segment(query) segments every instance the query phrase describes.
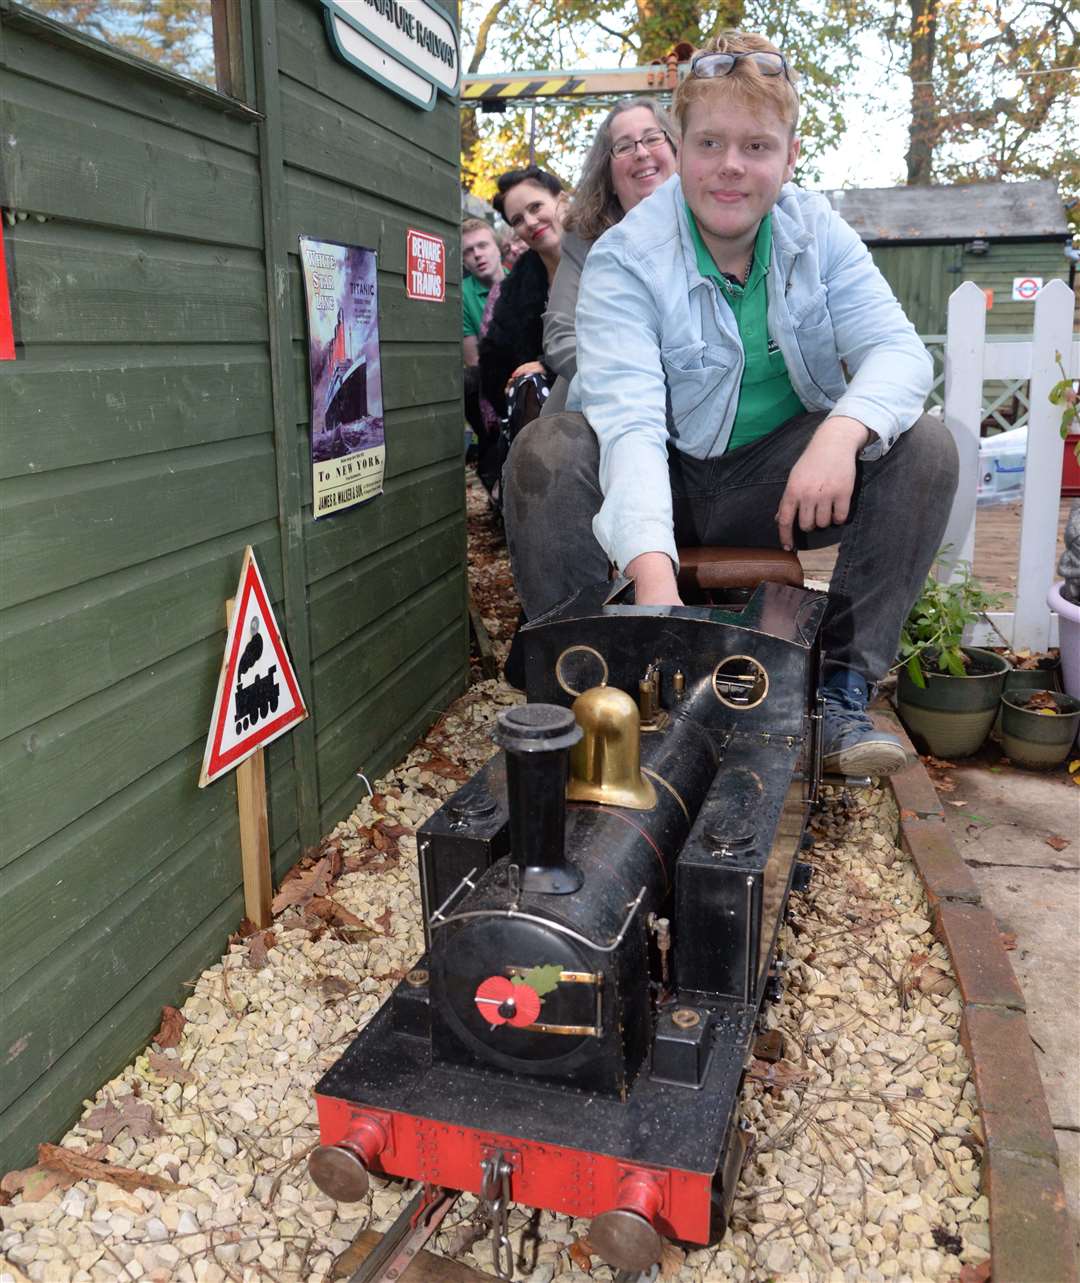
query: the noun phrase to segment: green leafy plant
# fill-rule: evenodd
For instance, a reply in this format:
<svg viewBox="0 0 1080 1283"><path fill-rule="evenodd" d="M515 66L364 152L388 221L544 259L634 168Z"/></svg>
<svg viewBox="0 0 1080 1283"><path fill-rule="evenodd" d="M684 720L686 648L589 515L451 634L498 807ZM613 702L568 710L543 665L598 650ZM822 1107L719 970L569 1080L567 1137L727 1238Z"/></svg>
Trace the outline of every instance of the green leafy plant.
<svg viewBox="0 0 1080 1283"><path fill-rule="evenodd" d="M965 629L1002 603L999 596L987 592L972 574L969 563L957 563L961 575L950 582L939 580L931 572L910 611L901 634L897 668L905 667L912 682L921 689L926 687L925 674L937 672L959 676L966 675L967 660L961 647Z"/></svg>
<svg viewBox="0 0 1080 1283"><path fill-rule="evenodd" d="M1069 379L1064 368L1061 352L1055 352L1055 358L1062 377L1050 390L1049 397L1051 404L1062 407L1062 415L1060 423L1060 435L1064 441L1072 432L1080 432L1080 392L1075 385L1077 381ZM1074 446L1074 455L1080 462L1080 439Z"/></svg>

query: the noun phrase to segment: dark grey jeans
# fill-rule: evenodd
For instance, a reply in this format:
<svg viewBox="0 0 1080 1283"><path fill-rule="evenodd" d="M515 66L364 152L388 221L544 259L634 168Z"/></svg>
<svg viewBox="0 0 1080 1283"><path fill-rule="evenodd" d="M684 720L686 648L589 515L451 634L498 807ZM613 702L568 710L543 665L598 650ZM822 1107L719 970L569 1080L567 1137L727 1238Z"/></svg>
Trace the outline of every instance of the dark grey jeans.
<svg viewBox="0 0 1080 1283"><path fill-rule="evenodd" d="M900 630L940 547L958 477L957 452L950 433L939 419L923 415L880 460L858 464L851 514L846 524L795 536L799 548L840 543L821 639L829 665L854 668L871 682L881 679L894 661ZM575 591L608 576L608 559L593 535L591 523L603 500L598 480L599 452L597 439L582 414L566 413L534 420L514 441L503 474L504 512L515 583L527 617L534 618ZM779 546L775 515L790 472L825 413L798 415L762 439L714 459L700 461L670 450L669 465L677 546Z"/></svg>

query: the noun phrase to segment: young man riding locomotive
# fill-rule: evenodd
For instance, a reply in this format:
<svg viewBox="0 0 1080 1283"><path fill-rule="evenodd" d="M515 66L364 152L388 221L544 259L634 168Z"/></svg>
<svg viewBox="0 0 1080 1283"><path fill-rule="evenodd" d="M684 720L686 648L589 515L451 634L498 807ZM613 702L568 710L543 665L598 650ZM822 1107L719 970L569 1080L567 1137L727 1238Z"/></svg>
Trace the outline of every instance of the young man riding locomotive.
<svg viewBox="0 0 1080 1283"><path fill-rule="evenodd" d="M906 762L899 740L873 726L865 711L871 690L893 662L902 624L940 546L957 480L956 446L940 420L922 414L932 375L932 361L858 236L824 199L790 183L799 154L797 77L777 48L761 36L729 32L697 53L673 103L682 132L677 173L598 240L585 263L577 309L578 373L570 389L566 413L534 421L514 442L504 476L507 533L517 589L530 621L584 585L604 579L611 563L633 580L638 604L679 605L677 547L729 544L791 549L840 542L823 629L826 770L886 775Z"/></svg>

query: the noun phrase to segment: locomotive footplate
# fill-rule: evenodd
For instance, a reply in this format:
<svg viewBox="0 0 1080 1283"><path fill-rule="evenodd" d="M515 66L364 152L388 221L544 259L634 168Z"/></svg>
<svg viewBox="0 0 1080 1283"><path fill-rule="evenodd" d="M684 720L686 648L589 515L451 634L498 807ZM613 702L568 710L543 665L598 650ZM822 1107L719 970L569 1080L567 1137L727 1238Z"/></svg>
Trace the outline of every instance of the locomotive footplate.
<svg viewBox="0 0 1080 1283"><path fill-rule="evenodd" d="M721 1188L725 1154L734 1146L742 1153L735 1106L757 1010L735 1001L709 1003L713 1041L701 1086L676 1090L644 1071L637 1077L625 1101L523 1077L470 1071L459 1065L432 1064L429 1040L395 1030L392 1002L386 1004L316 1087L322 1144L339 1145L361 1118L374 1119L382 1128L387 1144L370 1162L371 1170L480 1194L481 1163L499 1149L512 1164L511 1199L575 1216L596 1216L617 1205L620 1187L628 1175L643 1170L655 1179L663 1197L656 1224L664 1236L703 1244L711 1241L718 1207L730 1202L731 1190ZM739 1165L728 1165L728 1182L733 1185Z"/></svg>

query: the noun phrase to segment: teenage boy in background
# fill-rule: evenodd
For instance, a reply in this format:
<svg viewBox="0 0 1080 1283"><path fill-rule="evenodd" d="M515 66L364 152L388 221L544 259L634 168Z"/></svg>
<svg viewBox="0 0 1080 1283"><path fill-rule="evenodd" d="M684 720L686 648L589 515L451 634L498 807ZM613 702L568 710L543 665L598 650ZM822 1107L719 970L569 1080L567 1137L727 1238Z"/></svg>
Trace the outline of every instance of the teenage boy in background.
<svg viewBox="0 0 1080 1283"><path fill-rule="evenodd" d="M484 310L491 289L504 275L500 247L492 227L483 219L472 217L461 222L462 262L466 273L462 279L463 345L464 378L463 395L466 421L476 437L478 445L467 450L467 458L475 457L485 445L486 434L480 402L480 387L478 347Z"/></svg>
<svg viewBox="0 0 1080 1283"><path fill-rule="evenodd" d="M606 577L609 561L633 580L639 604L678 605L676 546L737 545L794 547L817 529L814 544L841 543L823 626L826 770L884 775L903 766L906 756L897 738L874 728L866 712L870 691L893 662L901 626L939 548L957 479L956 447L941 421L921 414L931 383L931 360L856 233L818 196L790 184L799 152L796 76L777 48L761 36L729 32L696 54L673 102L682 133L677 174L599 239L585 263L577 311L578 370L564 414L541 419L518 435L504 475L506 524L515 578L527 618L535 618L578 588Z"/></svg>

